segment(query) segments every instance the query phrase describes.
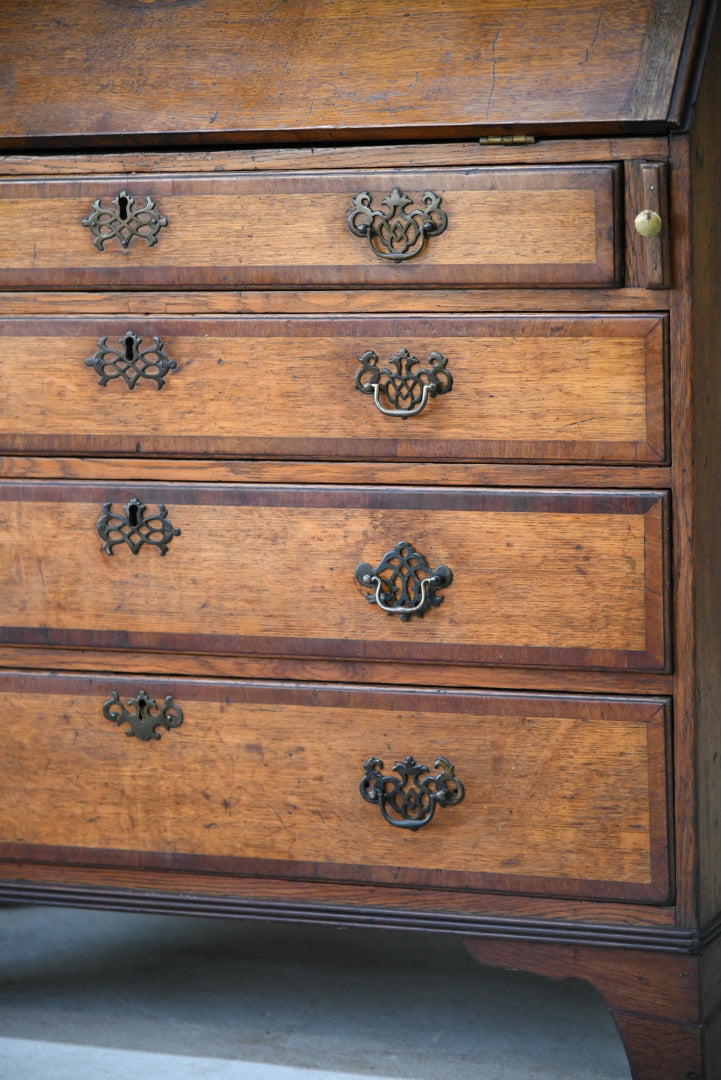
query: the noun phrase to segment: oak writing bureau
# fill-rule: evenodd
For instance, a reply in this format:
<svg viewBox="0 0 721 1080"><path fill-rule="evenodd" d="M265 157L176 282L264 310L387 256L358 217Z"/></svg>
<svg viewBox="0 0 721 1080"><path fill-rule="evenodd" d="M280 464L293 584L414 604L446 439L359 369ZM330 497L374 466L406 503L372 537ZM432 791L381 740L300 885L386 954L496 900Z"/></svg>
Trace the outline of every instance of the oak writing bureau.
<svg viewBox="0 0 721 1080"><path fill-rule="evenodd" d="M694 0L396 3L194 0L7 0L0 57L0 703L0 894L36 902L436 930L462 935L479 962L589 980L607 998L637 1080L717 1080L721 1075L721 618L720 485L721 17Z"/></svg>

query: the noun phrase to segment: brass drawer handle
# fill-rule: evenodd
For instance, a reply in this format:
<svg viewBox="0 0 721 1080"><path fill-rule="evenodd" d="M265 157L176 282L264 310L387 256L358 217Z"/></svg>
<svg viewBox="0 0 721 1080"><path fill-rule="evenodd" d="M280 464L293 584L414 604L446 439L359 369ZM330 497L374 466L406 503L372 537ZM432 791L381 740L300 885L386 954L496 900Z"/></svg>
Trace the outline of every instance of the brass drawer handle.
<svg viewBox="0 0 721 1080"><path fill-rule="evenodd" d="M455 775L454 767L443 756L436 759L434 768L441 770L434 776L427 776L428 767L417 764L411 755L402 762L396 763L393 770L398 776L382 775L383 761L372 757L365 763L365 773L360 785L360 793L365 801L378 804L385 820L394 826L414 831L429 823L434 816L436 805L451 807L461 802L465 793L463 784Z"/></svg>
<svg viewBox="0 0 721 1080"><path fill-rule="evenodd" d="M126 190L122 190L111 201L111 207L104 206L100 198L92 203L91 213L81 221L82 225L90 230L94 238L93 243L97 250L104 251L104 245L108 240L117 239L125 253L134 237L144 238L150 247L157 243L160 229L168 225L168 220L157 211L154 199L145 195L145 204L136 207L136 198Z"/></svg>
<svg viewBox="0 0 721 1080"><path fill-rule="evenodd" d="M105 386L111 381L122 378L131 391L140 378L156 383L157 390L162 388L166 377L170 371L177 369L177 363L165 354L163 341L157 337L153 337L151 346L141 349L142 339L130 329L118 340L121 350L116 349L109 345L107 337L99 338L94 356L85 359L85 364L93 369L98 376L99 386Z"/></svg>
<svg viewBox="0 0 721 1080"><path fill-rule="evenodd" d="M380 202L384 209L371 209L372 197L366 190L353 197L353 207L347 218L349 228L354 235L367 238L372 252L378 257L398 262L414 257L422 251L428 238L443 233L447 226L447 215L440 207L441 197L429 190L423 193L424 208L406 209L414 202L397 187Z"/></svg>
<svg viewBox="0 0 721 1080"><path fill-rule="evenodd" d="M453 377L446 367L448 360L441 353L434 351L429 354L427 361L428 367L418 368L421 362L403 348L391 358L385 368L379 368L380 360L373 350L366 351L360 358L361 367L356 374L355 385L360 392L373 395L376 407L383 415L405 419L423 412L429 398L448 393L453 387ZM385 407L381 402L381 394L385 397L391 408Z"/></svg>
<svg viewBox="0 0 721 1080"><path fill-rule="evenodd" d="M108 502L103 505L103 513L97 524L97 531L103 542L102 551L111 556L115 545L126 543L133 555L137 554L143 544L156 547L161 556L165 555L169 544L174 536L180 535L181 530L172 526L171 522L167 520L167 510L164 504L158 504L157 511L146 513L147 508L143 502L134 497L122 507L123 513L113 510L113 504Z"/></svg>
<svg viewBox="0 0 721 1080"><path fill-rule="evenodd" d="M173 701L173 695L168 695L159 709L155 700L149 697L143 689L133 698L129 699L127 708L122 704L118 691L112 691L112 695L103 705L103 714L105 718L119 726L125 723L129 723L129 730L124 731L127 736L133 736L143 741L156 740L160 739L160 734L156 729L161 726L167 730L179 727L183 721L183 710Z"/></svg>
<svg viewBox="0 0 721 1080"><path fill-rule="evenodd" d="M410 542L401 541L392 550L386 553L379 564L373 569L369 563L358 564L355 573L356 582L364 588L372 590L365 594L368 601L375 604L388 614L398 614L401 621L406 621L413 615L422 616L429 607L441 605L444 596L438 595L438 590L448 587L453 579L453 573L447 566L441 565L432 571L422 555L416 551Z"/></svg>

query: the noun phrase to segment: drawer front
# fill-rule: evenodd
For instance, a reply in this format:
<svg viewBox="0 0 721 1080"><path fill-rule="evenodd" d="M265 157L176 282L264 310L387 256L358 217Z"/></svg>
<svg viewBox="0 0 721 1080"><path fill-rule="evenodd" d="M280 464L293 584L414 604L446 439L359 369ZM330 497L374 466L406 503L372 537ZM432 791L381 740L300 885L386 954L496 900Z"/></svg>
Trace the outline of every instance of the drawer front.
<svg viewBox="0 0 721 1080"><path fill-rule="evenodd" d="M144 286L164 288L314 285L582 285L616 285L622 256L617 219L618 166L611 165L520 168L442 169L366 172L227 174L209 177L144 175L0 183L0 287L66 288ZM95 214L105 215L95 228Z"/></svg>
<svg viewBox="0 0 721 1080"><path fill-rule="evenodd" d="M666 458L664 394L666 322L663 316L623 316L290 317L192 319L176 317L36 318L6 319L2 325L0 453L223 454L249 457L432 460L496 460L658 462Z"/></svg>
<svg viewBox="0 0 721 1080"><path fill-rule="evenodd" d="M661 902L670 898L665 766L668 708L664 700L583 698L428 692L162 680L143 684L128 678L1 676L3 714L14 718L0 733L3 759L15 762L0 791L0 853L3 857L176 869L470 889L488 889ZM393 767L411 757L433 777L453 766L454 797L413 818L417 830L390 823L406 820L363 798L360 787L369 758L378 772L401 779ZM179 726L157 728L157 740L126 735L144 716L140 689L156 702L154 712ZM408 779L411 792L422 782L424 773Z"/></svg>
<svg viewBox="0 0 721 1080"><path fill-rule="evenodd" d="M13 483L0 486L0 589L14 624L1 629L2 640L15 643L362 659L663 670L669 661L666 498L662 493L505 491L283 486ZM151 529L156 531L133 552L130 546Z"/></svg>

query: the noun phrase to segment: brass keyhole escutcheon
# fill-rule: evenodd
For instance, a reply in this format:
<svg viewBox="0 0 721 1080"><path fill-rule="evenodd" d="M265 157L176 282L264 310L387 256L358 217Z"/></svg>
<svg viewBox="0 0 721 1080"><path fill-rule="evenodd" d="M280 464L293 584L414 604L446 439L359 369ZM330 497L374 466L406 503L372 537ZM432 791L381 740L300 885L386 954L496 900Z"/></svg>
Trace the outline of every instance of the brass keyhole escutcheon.
<svg viewBox="0 0 721 1080"><path fill-rule="evenodd" d="M81 220L81 224L89 230L93 236L93 246L99 251L103 252L108 241L117 240L125 254L134 238L143 238L150 247L157 243L160 229L168 225L168 220L158 212L154 199L150 196L145 196L145 203L140 203L128 190L121 190L111 201L110 206L105 205L100 197L93 202L90 214Z"/></svg>

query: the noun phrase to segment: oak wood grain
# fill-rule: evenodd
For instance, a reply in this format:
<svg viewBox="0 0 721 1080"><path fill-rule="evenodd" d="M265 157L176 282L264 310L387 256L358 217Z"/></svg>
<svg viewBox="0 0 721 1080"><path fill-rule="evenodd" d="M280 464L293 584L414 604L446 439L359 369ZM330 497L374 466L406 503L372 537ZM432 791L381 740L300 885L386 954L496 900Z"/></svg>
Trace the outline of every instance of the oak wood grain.
<svg viewBox="0 0 721 1080"><path fill-rule="evenodd" d="M391 474L388 462L323 460L313 462L313 481L317 483L342 484L387 484L390 478L399 486L490 487L584 488L588 487L626 489L642 488L667 489L671 486L671 468L662 466L629 466L496 463L434 462L394 462ZM237 482L252 483L304 483L308 477L308 464L302 461L245 459L170 458L134 456L96 457L35 457L8 455L0 457L0 476L7 479L140 480L215 483Z"/></svg>
<svg viewBox="0 0 721 1080"><path fill-rule="evenodd" d="M138 286L159 288L325 285L537 285L618 285L620 241L617 237L617 166L593 165L424 170L248 173L212 176L136 175L130 189L126 176L0 182L0 287L67 288ZM356 195L369 191L374 210L397 186L422 209L424 191L433 190L441 199L450 224L441 235L430 237L421 253L402 263L389 263L372 252L366 238L352 234L346 221ZM126 188L141 207L149 196L168 223L152 246L136 236L125 249L114 239L97 251L89 230L81 224L99 198L106 207Z"/></svg>
<svg viewBox="0 0 721 1080"><path fill-rule="evenodd" d="M474 459L639 462L662 462L666 456L665 385L667 327L662 317L488 317L404 318L391 316L346 319L289 317L204 320L138 316L132 320L6 319L0 328L4 361L0 369L0 396L5 404L0 424L1 453L227 455L253 457L470 461ZM362 355L374 351L381 371L403 349L418 359L417 369L431 369L430 356L442 353L454 383L451 392L428 400L422 412L410 417L384 415L356 385ZM158 386L155 367L130 386L123 376L129 334L139 339L137 350L153 349L156 337L175 366ZM100 377L88 364L95 356L111 362ZM382 393L378 406L393 412L392 402Z"/></svg>
<svg viewBox="0 0 721 1080"><path fill-rule="evenodd" d="M6 857L35 847L55 847L58 861L96 861L95 850L113 849L147 865L253 871L255 865L273 876L307 876L310 863L317 878L468 888L515 889L549 894L666 900L669 892L665 766L667 706L661 699L556 698L462 693L437 694L380 688L339 688L154 680L144 688L160 704L170 693L184 712L182 725L147 743L132 737L102 716L102 704L117 690L124 702L139 691L138 681L114 677L46 679L1 679L3 707L16 718L1 737L4 755L16 764L0 798L0 833ZM414 834L393 828L357 791L368 756L381 758L388 773L409 754L432 770L440 755L451 761L467 792L461 804L438 809L432 821Z"/></svg>
<svg viewBox="0 0 721 1080"><path fill-rule="evenodd" d="M480 144L477 140L435 143L430 142L348 146L256 146L249 148L186 151L147 149L142 152L132 151L42 155L0 154L0 176L98 175L112 173L131 174L141 172L228 172L276 169L372 168L475 166L506 164L547 164L644 159L665 159L668 155L668 138L664 136L630 137L621 138L545 139L523 145Z"/></svg>
<svg viewBox="0 0 721 1080"><path fill-rule="evenodd" d="M666 500L662 493L580 492L294 487L19 483L7 482L0 490L0 586L10 618L0 635L7 644L24 644L262 654L357 659L512 664L664 671L669 659ZM368 600L353 576L359 563L376 564L401 541L409 541L431 566L450 565L455 578L440 606L409 622L387 616ZM107 502L116 513L132 497L153 508L165 504L171 525L181 531L164 558L146 545L136 556L124 545L105 555L95 527ZM82 565L83 587L78 589L77 566Z"/></svg>
<svg viewBox="0 0 721 1080"><path fill-rule="evenodd" d="M0 593L3 597L0 667L4 714L0 803L0 895L31 901L426 929L469 934L478 960L589 980L605 995L627 1048L635 1080L719 1080L721 1053L720 559L718 326L721 25L707 40L714 5L701 0L577 1L453 3L438 17L391 2L375 22L355 1L239 5L128 0L121 13L133 50L98 31L119 14L120 0L9 4L3 10L0 147L25 151L0 157L0 310L6 334L0 360ZM338 349L443 348L457 385L393 434L359 393L351 414ZM468 796L414 836L400 836L356 792L363 759L374 753L389 766L410 752L431 766L439 752L452 758ZM406 266L385 266L345 226L351 197L367 187L375 203L394 186L442 194L450 226ZM404 625L368 604L352 578L357 561L374 562L402 537L456 573L440 607ZM180 360L162 391L99 388L83 362L101 336L160 332ZM95 252L80 222L95 199L146 186L170 221L157 246ZM164 559L149 549L103 555L94 527L103 501L165 501L178 535ZM173 691L187 712L182 727L145 746L98 716L110 684L127 699L143 686L159 697ZM652 197L665 221L660 241L640 241L632 217ZM529 146L479 146L479 134L541 135ZM77 387L72 357L90 380Z"/></svg>
<svg viewBox="0 0 721 1080"><path fill-rule="evenodd" d="M691 939L673 928L674 907L615 901L588 900L443 889L425 890L421 906L417 888L273 878L208 872L151 869L140 866L75 866L52 862L52 851L30 863L3 859L0 895L5 900L67 906L279 920L340 926L367 926L464 934L485 932L513 938L538 934L546 939L567 941L572 934L579 940L609 942L688 947Z"/></svg>
<svg viewBox="0 0 721 1080"><path fill-rule="evenodd" d="M670 262L670 233L668 211L668 183L666 162L634 161L625 166L626 230L626 284L650 289L663 289L669 284ZM659 215L662 223L661 231L656 237L642 237L637 231L634 223L636 215L646 209Z"/></svg>
<svg viewBox="0 0 721 1080"><path fill-rule="evenodd" d="M0 105L4 117L2 146L62 145L92 136L96 144L127 145L194 140L219 143L451 137L511 126L526 131L569 127L571 131L626 130L631 122L662 129L669 111L691 0L639 0L631 5L609 0L600 15L597 0L578 0L573 4L539 0L527 11L503 0L489 0L481 10L473 0L458 0L441 15L423 5L412 7L390 0L376 19L356 0L320 0L310 8L296 0L280 5L261 0L237 8L219 0L206 0L202 5L78 0L71 5L52 0L42 8L6 0L4 45L0 62L6 73ZM134 45L120 55L108 28L122 11L123 38Z"/></svg>
<svg viewBox="0 0 721 1080"><path fill-rule="evenodd" d="M521 289L515 288L459 289L387 289L364 288L359 289L291 289L275 290L253 289L232 291L177 290L169 291L124 289L119 291L0 292L0 314L12 317L23 315L146 315L150 313L172 315L212 316L228 314L270 315L275 314L303 314L318 315L364 313L393 313L398 315L444 313L561 313L646 312L660 314L669 308L670 296L667 290L650 291L638 288Z"/></svg>
<svg viewBox="0 0 721 1080"><path fill-rule="evenodd" d="M674 689L673 675L641 672L558 670L535 667L497 667L485 665L481 671L472 665L425 662L421 665L394 661L371 660L335 661L327 658L253 657L219 653L143 652L121 647L114 649L0 645L0 663L4 667L34 670L53 669L72 671L102 670L123 673L146 673L234 678L297 680L342 681L353 683L379 682L393 686L408 685L419 687L466 687L481 684L485 689L529 690L568 693L587 692L590 686L598 693L671 695Z"/></svg>
<svg viewBox="0 0 721 1080"><path fill-rule="evenodd" d="M697 546L695 499L694 435L695 411L693 384L694 346L690 299L693 295L691 238L688 196L691 184L688 160L688 141L683 137L673 139L670 201L673 275L676 286L672 294L671 320L670 415L672 435L672 488L674 492L672 538L675 625L674 646L674 788L678 877L677 909L680 925L698 925L699 907L698 765L697 698L697 647L695 617L697 560L703 556Z"/></svg>

